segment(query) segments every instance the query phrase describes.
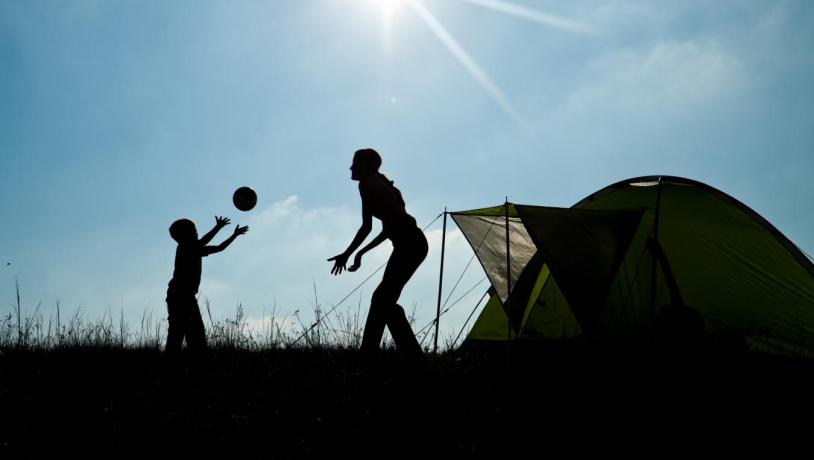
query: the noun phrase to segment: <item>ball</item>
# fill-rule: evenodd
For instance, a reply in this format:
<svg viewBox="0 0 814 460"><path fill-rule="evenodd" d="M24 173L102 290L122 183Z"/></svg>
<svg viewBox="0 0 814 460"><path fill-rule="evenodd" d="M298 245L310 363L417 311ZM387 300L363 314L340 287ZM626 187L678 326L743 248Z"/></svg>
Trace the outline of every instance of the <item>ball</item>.
<svg viewBox="0 0 814 460"><path fill-rule="evenodd" d="M234 192L233 197L233 203L237 209L244 211L248 211L252 209L256 205L257 201L257 196L254 190L249 187L244 186L239 188Z"/></svg>

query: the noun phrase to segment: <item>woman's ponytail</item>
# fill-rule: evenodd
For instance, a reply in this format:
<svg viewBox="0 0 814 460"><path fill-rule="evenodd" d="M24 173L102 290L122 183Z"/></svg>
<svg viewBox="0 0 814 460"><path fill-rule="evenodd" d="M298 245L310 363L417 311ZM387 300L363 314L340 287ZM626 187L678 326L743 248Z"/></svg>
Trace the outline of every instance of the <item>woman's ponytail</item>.
<svg viewBox="0 0 814 460"><path fill-rule="evenodd" d="M399 189L394 185L394 181L390 180L381 172L377 172L379 178L389 185L399 200L402 206L406 206L406 204Z"/></svg>

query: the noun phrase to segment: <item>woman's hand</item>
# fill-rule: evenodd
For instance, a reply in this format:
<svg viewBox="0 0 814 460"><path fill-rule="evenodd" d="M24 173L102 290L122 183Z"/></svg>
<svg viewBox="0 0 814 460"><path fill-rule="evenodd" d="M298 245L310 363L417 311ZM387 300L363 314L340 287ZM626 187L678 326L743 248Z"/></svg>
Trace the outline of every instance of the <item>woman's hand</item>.
<svg viewBox="0 0 814 460"><path fill-rule="evenodd" d="M344 269L346 269L347 259L349 258L349 254L343 253L330 258L326 261L335 261L334 265L331 271L331 274L336 275L341 274Z"/></svg>
<svg viewBox="0 0 814 460"><path fill-rule="evenodd" d="M354 272L358 270L361 266L362 255L363 255L362 251L358 251L360 252L357 252L354 258L354 263L349 267L346 269L350 272Z"/></svg>

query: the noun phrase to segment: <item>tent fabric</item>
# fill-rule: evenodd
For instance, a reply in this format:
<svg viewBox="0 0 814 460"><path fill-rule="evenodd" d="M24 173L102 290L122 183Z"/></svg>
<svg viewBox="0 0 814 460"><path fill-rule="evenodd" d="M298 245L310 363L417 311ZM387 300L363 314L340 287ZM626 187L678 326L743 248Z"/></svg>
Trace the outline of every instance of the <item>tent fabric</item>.
<svg viewBox="0 0 814 460"><path fill-rule="evenodd" d="M797 247L761 216L731 196L700 182L669 176L647 176L619 182L590 195L569 209L511 204L451 214L465 236L475 250L496 292L468 335L468 340L505 340L509 336L504 302L509 304L517 337L556 339L583 336L590 338L652 338L654 320L661 308L672 301L668 280L680 291L683 302L702 314L707 332L738 331L752 347L792 354L814 354L814 265ZM507 292L505 236L507 210L509 215L512 292ZM661 250L662 261L653 255L653 240ZM664 265L671 269L665 277Z"/></svg>
<svg viewBox="0 0 814 460"><path fill-rule="evenodd" d="M526 227L516 215L505 218L505 207L502 215L483 215L451 214L454 220L475 252L488 278L501 300L505 302L508 296L509 288L509 278L513 285L536 251L535 247ZM508 250L510 255L511 279L507 268L507 253L506 234L507 222L509 230L509 241Z"/></svg>
<svg viewBox="0 0 814 460"><path fill-rule="evenodd" d="M502 304L494 289L490 289L490 297L469 333L466 340L507 340L509 332L507 325L507 316ZM512 340L518 337L515 331L512 331Z"/></svg>
<svg viewBox="0 0 814 460"><path fill-rule="evenodd" d="M599 313L624 256L641 220L642 211L579 210L526 206L516 206L536 245L569 302L574 313L585 329L595 327L599 321Z"/></svg>

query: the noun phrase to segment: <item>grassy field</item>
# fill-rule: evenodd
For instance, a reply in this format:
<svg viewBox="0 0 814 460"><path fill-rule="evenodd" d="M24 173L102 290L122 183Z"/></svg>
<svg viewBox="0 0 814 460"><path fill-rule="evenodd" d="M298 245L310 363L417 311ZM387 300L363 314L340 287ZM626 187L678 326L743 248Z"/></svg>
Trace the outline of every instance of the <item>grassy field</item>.
<svg viewBox="0 0 814 460"><path fill-rule="evenodd" d="M516 452L537 446L543 439L570 440L644 430L667 433L672 430L747 423L751 428L774 419L770 414L785 407L804 412L810 400L811 362L759 355L705 357L699 360L655 361L650 357L561 349L514 350L508 362L505 350L448 353L424 363L407 362L395 352L383 352L377 361L362 361L354 351L338 349L274 349L255 351L225 348L215 349L205 356L169 356L156 349L84 348L40 350L4 350L0 360L0 442L5 452L60 446L60 452L126 452L143 451L181 456L189 449L214 449L232 452L257 452L268 458L301 458L319 455L358 456L423 454L459 457Z"/></svg>
<svg viewBox="0 0 814 460"><path fill-rule="evenodd" d="M808 359L709 349L694 354L669 357L643 347L624 349L557 343L448 349L435 358L429 353L423 362L410 361L388 348L375 360L363 360L355 351L360 334L358 317L335 317L310 330L307 322L296 330L249 330L239 308L233 317L207 323L211 350L204 355L162 353L163 325L148 318L132 330L110 316L91 324L75 314L66 319L35 313L25 319L10 315L0 320L0 454L0 458L41 457L51 449L61 456L138 455L185 457L198 450L230 457L251 453L262 458L317 458L420 457L433 458L506 457L525 452L537 458L560 448L579 454L595 448L624 452L639 445L641 436L676 447L728 429L737 429L741 437L756 431L765 437L769 430L803 417L798 427L810 427L814 364Z"/></svg>

